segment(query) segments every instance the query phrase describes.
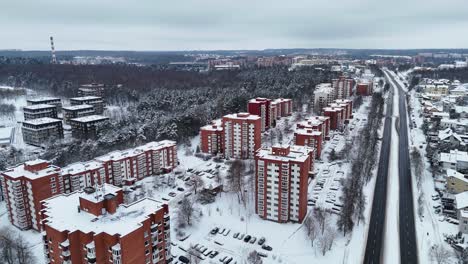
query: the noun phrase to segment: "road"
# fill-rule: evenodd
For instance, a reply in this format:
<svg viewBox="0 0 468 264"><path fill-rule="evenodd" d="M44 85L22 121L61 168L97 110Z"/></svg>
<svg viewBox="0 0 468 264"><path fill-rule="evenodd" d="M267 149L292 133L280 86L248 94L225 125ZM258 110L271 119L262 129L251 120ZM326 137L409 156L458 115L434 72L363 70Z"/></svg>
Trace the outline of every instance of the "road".
<svg viewBox="0 0 468 264"><path fill-rule="evenodd" d="M388 170L390 157L392 120L393 106L393 90L391 90L386 102L387 107L385 114L384 128L378 168L372 205L372 209L368 232L367 241L364 259L364 263L369 264L374 264L381 263L381 259L383 246L385 225L386 206L387 194Z"/></svg>
<svg viewBox="0 0 468 264"><path fill-rule="evenodd" d="M407 117L406 94L399 82L396 82L393 75L389 74L390 77L399 90L399 115L400 119L399 144L399 158L398 162L399 166L399 219L400 255L401 263L409 264L418 263L417 247L416 240L416 235L414 217L413 194L409 151L408 140L408 128Z"/></svg>

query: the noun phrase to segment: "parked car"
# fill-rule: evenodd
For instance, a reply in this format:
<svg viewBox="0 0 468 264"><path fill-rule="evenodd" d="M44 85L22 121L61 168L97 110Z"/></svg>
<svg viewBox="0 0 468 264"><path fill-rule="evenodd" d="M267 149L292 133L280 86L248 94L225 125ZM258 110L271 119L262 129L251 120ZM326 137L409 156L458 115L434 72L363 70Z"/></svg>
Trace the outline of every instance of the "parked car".
<svg viewBox="0 0 468 264"><path fill-rule="evenodd" d="M213 235L216 235L219 230L219 229L220 228L216 227L212 229L210 233Z"/></svg>
<svg viewBox="0 0 468 264"><path fill-rule="evenodd" d="M262 246L262 249L269 251L272 251L272 247L265 244L265 245Z"/></svg>
<svg viewBox="0 0 468 264"><path fill-rule="evenodd" d="M189 263L190 261L187 257L183 256L179 256L179 261L181 261L183 263Z"/></svg>
<svg viewBox="0 0 468 264"><path fill-rule="evenodd" d="M171 197L175 197L177 194L173 192L169 192L171 193L167 194Z"/></svg>
<svg viewBox="0 0 468 264"><path fill-rule="evenodd" d="M258 245L263 245L264 244L266 239L263 237L261 237L258 241Z"/></svg>
<svg viewBox="0 0 468 264"><path fill-rule="evenodd" d="M224 264L228 264L234 259L232 257L228 258L227 260L225 260Z"/></svg>
<svg viewBox="0 0 468 264"><path fill-rule="evenodd" d="M239 240L242 240L243 239L245 235L244 234L240 234L238 237Z"/></svg>
<svg viewBox="0 0 468 264"><path fill-rule="evenodd" d="M233 238L237 238L239 236L239 232L235 232L237 233L234 233Z"/></svg>
<svg viewBox="0 0 468 264"><path fill-rule="evenodd" d="M249 242L250 244L254 244L256 241L256 237L252 236L252 237Z"/></svg>
<svg viewBox="0 0 468 264"><path fill-rule="evenodd" d="M209 257L212 258L216 257L219 253L218 251L213 251L210 255Z"/></svg>
<svg viewBox="0 0 468 264"><path fill-rule="evenodd" d="M185 189L181 187L178 187L177 190L181 192L185 191Z"/></svg>
<svg viewBox="0 0 468 264"><path fill-rule="evenodd" d="M248 241L252 238L250 237L252 236L248 235L244 238L244 242L250 242Z"/></svg>

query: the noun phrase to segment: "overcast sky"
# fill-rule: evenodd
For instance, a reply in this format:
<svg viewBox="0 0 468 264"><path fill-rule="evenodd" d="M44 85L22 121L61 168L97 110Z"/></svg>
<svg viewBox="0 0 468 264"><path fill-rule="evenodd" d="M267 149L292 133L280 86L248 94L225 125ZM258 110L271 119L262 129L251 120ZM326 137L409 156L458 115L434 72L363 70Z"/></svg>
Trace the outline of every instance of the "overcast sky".
<svg viewBox="0 0 468 264"><path fill-rule="evenodd" d="M61 0L2 0L0 4L0 49L23 49L46 50L50 48L49 36L54 36L57 50L99 49L104 50L184 50L294 48L468 48L468 0L462 0L261 0Z"/></svg>

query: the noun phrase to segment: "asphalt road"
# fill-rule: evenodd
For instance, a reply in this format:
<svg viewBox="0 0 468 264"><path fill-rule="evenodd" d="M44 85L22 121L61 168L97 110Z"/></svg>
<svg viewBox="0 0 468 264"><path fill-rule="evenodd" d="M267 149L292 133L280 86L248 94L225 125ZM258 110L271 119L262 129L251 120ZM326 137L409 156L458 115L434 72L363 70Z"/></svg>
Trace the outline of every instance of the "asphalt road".
<svg viewBox="0 0 468 264"><path fill-rule="evenodd" d="M413 200L412 183L408 139L407 107L406 106L406 95L399 83L394 80L393 76L389 75L393 80L399 91L399 114L400 118L399 147L399 218L400 254L401 263L410 264L414 264L418 263L415 225L414 218L414 211Z"/></svg>
<svg viewBox="0 0 468 264"><path fill-rule="evenodd" d="M381 263L381 261L384 237L386 208L387 190L388 168L389 164L391 143L391 131L393 107L393 87L386 101L387 106L384 124L384 129L380 154L379 163L372 205L372 209L367 239L365 254L363 263L370 264L374 264Z"/></svg>

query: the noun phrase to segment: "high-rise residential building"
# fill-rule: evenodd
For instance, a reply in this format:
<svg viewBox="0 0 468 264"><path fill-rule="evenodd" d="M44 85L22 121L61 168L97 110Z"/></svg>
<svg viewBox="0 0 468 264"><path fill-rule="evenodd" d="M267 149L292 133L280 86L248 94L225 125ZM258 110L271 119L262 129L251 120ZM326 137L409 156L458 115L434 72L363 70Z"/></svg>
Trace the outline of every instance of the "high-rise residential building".
<svg viewBox="0 0 468 264"><path fill-rule="evenodd" d="M125 263L151 263L164 264L170 257L170 221L168 205L153 199L145 198L127 205L123 203L123 193L121 188L106 184L97 188L87 187L82 191L56 196L42 201L42 219L44 251L46 263L65 263L69 264L106 263L120 264Z"/></svg>
<svg viewBox="0 0 468 264"><path fill-rule="evenodd" d="M330 125L330 117L324 116L313 116L308 118L304 121L297 123L296 127L299 128L304 128L322 132L322 142L329 139Z"/></svg>
<svg viewBox="0 0 468 264"><path fill-rule="evenodd" d="M49 105L53 105L57 107L57 112L60 112L62 107L61 99L60 98L50 97L38 97L40 98L35 98L27 99L26 101L28 106L34 105L45 104Z"/></svg>
<svg viewBox="0 0 468 264"><path fill-rule="evenodd" d="M136 181L148 176L172 171L178 164L176 144L174 141L164 140L157 142L151 142L139 147L121 151L115 151L96 158L94 160L102 163L104 167L106 178L106 182L118 186L126 184L128 185L132 184Z"/></svg>
<svg viewBox="0 0 468 264"><path fill-rule="evenodd" d="M222 123L220 119L214 120L211 124L201 127L200 132L200 142L201 152L209 154L213 154L215 155L224 153L224 133Z"/></svg>
<svg viewBox="0 0 468 264"><path fill-rule="evenodd" d="M277 145L270 148L263 148L257 151L255 158L256 178L255 192L256 202L255 209L257 214L264 219L279 222L302 222L307 213L307 204L308 176L313 170L314 149L304 146L281 146Z"/></svg>
<svg viewBox="0 0 468 264"><path fill-rule="evenodd" d="M345 99L349 98L352 94L352 92L354 84L354 79L348 78L344 76L340 76L339 78L335 79L332 80L332 86L335 90L335 98L338 99Z"/></svg>
<svg viewBox="0 0 468 264"><path fill-rule="evenodd" d="M270 106L271 100L266 98L257 98L249 100L248 105L248 112L253 115L256 115L261 117L261 124L262 132L266 131L268 129L272 126L274 121L270 118L271 114Z"/></svg>
<svg viewBox="0 0 468 264"><path fill-rule="evenodd" d="M81 97L91 96L104 97L105 86L104 84L92 83L90 84L86 84L80 85L80 87L78 89L78 95Z"/></svg>
<svg viewBox="0 0 468 264"><path fill-rule="evenodd" d="M63 117L65 124L69 124L70 119L93 115L95 114L94 108L93 106L84 104L84 105L64 106L63 109Z"/></svg>
<svg viewBox="0 0 468 264"><path fill-rule="evenodd" d="M243 159L253 159L255 155L255 151L261 147L261 117L247 113L239 113L235 114L225 115L222 119L222 123L224 134L224 155L226 158Z"/></svg>
<svg viewBox="0 0 468 264"><path fill-rule="evenodd" d="M50 140L63 138L63 128L62 121L58 119L47 117L42 118L27 120L22 123L22 130L23 138L24 142L31 145L40 146Z"/></svg>
<svg viewBox="0 0 468 264"><path fill-rule="evenodd" d="M352 112L353 114L353 104L352 100L346 99L338 99L334 101L334 104L339 105L337 106L342 107L346 109L346 112L345 119L348 120L353 118Z"/></svg>
<svg viewBox="0 0 468 264"><path fill-rule="evenodd" d="M25 120L36 119L46 117L53 118L57 118L57 107L54 105L41 104L37 104L35 105L31 105L23 107L24 118Z"/></svg>
<svg viewBox="0 0 468 264"><path fill-rule="evenodd" d="M338 107L327 107L323 108L324 115L329 117L330 119L330 129L335 130L341 129L343 127L344 121L343 117L344 115L344 108Z"/></svg>
<svg viewBox="0 0 468 264"><path fill-rule="evenodd" d="M275 103L276 107L276 113L277 119L281 118L282 117L286 117L292 115L292 109L293 107L292 103L292 99L279 98L272 101Z"/></svg>
<svg viewBox="0 0 468 264"><path fill-rule="evenodd" d="M60 179L60 168L52 165L43 160L34 160L8 169L1 174L2 188L4 191L4 196L9 219L12 224L22 230L32 229L39 230L41 227L40 223L41 219L40 215L41 207L40 201L63 192L63 185Z"/></svg>
<svg viewBox="0 0 468 264"><path fill-rule="evenodd" d="M69 122L71 126L72 132L72 136L76 138L80 138L87 139L92 138L92 139L96 138L99 130L99 126L110 118L100 115L87 115L89 116L84 116L76 118L70 119Z"/></svg>
<svg viewBox="0 0 468 264"><path fill-rule="evenodd" d="M307 146L315 149L315 158L320 159L323 141L322 131L316 130L312 128L296 128L294 132L294 141L295 145L302 146Z"/></svg>
<svg viewBox="0 0 468 264"><path fill-rule="evenodd" d="M315 90L314 93L314 101L313 108L316 113L319 114L323 113L323 108L327 106L335 100L335 90L330 83L324 83L317 85Z"/></svg>
<svg viewBox="0 0 468 264"><path fill-rule="evenodd" d="M372 95L373 91L373 82L367 81L359 81L356 86L356 94L358 95L367 96Z"/></svg>
<svg viewBox="0 0 468 264"><path fill-rule="evenodd" d="M79 105L89 105L93 106L95 113L101 115L104 111L104 102L102 98L103 97L93 96L86 96L84 97L80 97L70 98L70 102L72 106Z"/></svg>
<svg viewBox="0 0 468 264"><path fill-rule="evenodd" d="M107 182L108 177L107 176L103 164L100 162L92 160L92 161L83 162L79 162L68 165L62 168L61 173L61 180L63 181L64 191L66 193L82 190L87 187L92 187L97 185L101 185Z"/></svg>

